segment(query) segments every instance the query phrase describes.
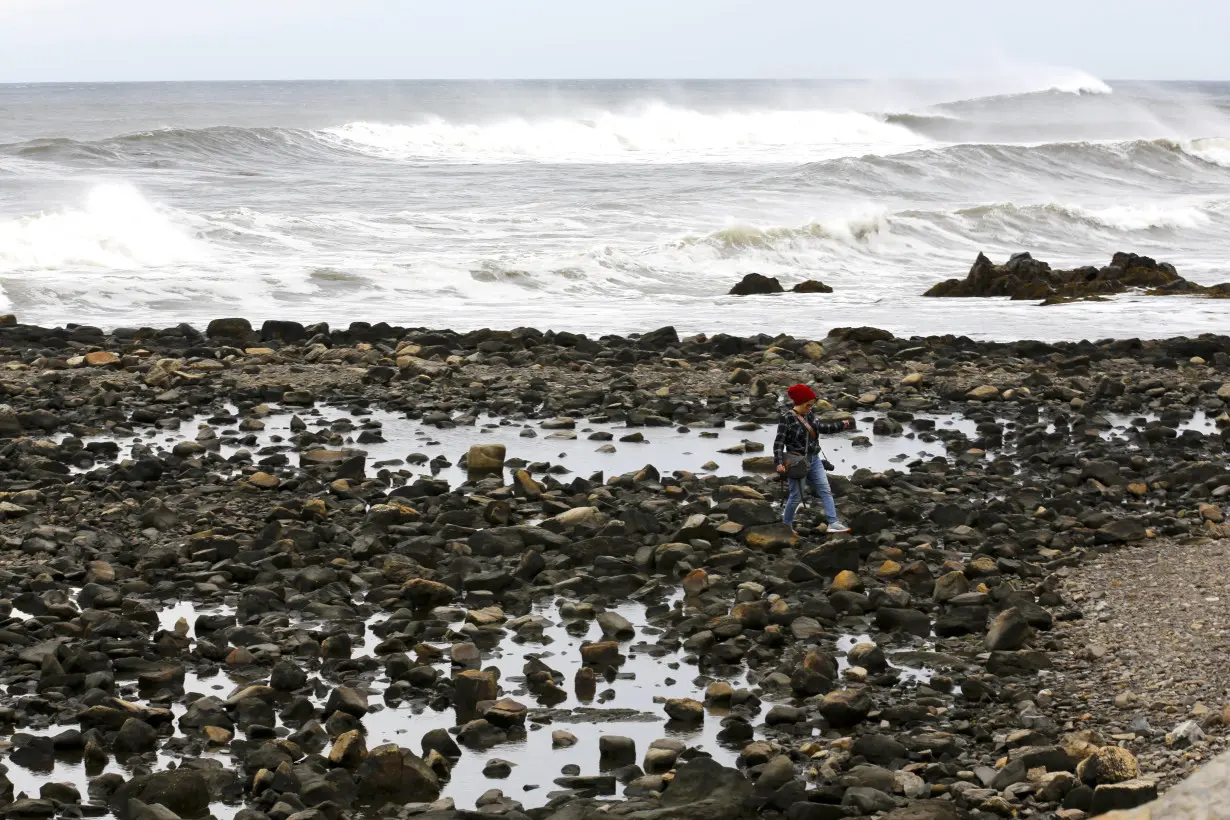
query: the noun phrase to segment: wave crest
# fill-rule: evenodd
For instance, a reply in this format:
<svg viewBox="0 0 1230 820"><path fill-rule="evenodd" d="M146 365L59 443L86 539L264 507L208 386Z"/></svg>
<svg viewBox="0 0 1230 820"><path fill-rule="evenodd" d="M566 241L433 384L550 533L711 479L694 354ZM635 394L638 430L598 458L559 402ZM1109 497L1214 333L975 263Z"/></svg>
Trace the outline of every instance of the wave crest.
<svg viewBox="0 0 1230 820"><path fill-rule="evenodd" d="M316 133L330 144L393 159L479 163L539 161L568 162L693 162L732 159L743 161L805 161L870 153L890 153L918 147L930 142L903 125L854 111L792 110L740 111L715 114L656 104L635 113L598 112L589 116L533 120L515 119L483 124L461 124L434 118L419 124L401 125L359 121Z"/></svg>
<svg viewBox="0 0 1230 820"><path fill-rule="evenodd" d="M1040 223L1072 223L1126 233L1160 230L1179 230L1200 228L1213 222L1210 213L1198 207L1186 205L1137 204L1094 208L1056 203L1021 205L1010 203L996 203L955 211L957 216L984 221L1026 223L1036 225Z"/></svg>
<svg viewBox="0 0 1230 820"><path fill-rule="evenodd" d="M118 270L159 266L200 260L208 256L208 247L174 221L167 210L151 204L132 186L125 184L101 184L90 190L82 206L0 222L0 272L77 267Z"/></svg>
<svg viewBox="0 0 1230 820"><path fill-rule="evenodd" d="M850 217L810 222L800 226L759 227L745 224L732 225L697 239L688 239L685 243L710 245L722 251L737 252L752 249L771 249L818 240L853 245L864 244L889 231L889 214L887 209L873 209Z"/></svg>

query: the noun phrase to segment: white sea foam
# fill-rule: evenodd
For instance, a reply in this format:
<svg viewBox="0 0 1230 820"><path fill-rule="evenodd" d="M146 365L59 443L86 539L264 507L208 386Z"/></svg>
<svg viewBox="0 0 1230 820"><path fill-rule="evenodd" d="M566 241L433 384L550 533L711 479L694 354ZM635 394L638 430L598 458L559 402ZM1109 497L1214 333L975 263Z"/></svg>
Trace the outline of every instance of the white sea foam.
<svg viewBox="0 0 1230 820"><path fill-rule="evenodd" d="M0 272L78 267L116 270L159 266L202 259L208 256L208 247L172 218L170 211L151 204L132 185L108 183L91 188L81 206L0 222Z"/></svg>
<svg viewBox="0 0 1230 820"><path fill-rule="evenodd" d="M759 249L783 249L816 242L832 245L865 246L888 234L890 228L888 208L877 207L860 210L849 216L815 220L796 226L755 226L737 222L704 237L699 241L725 251L743 251ZM689 239L682 244L694 244L699 240Z"/></svg>
<svg viewBox="0 0 1230 820"><path fill-rule="evenodd" d="M1047 80L1045 90L1076 94L1113 94L1112 88L1105 82L1095 76L1077 70L1064 70Z"/></svg>
<svg viewBox="0 0 1230 820"><path fill-rule="evenodd" d="M927 140L904 127L855 111L794 110L735 111L724 113L708 113L653 103L634 113L597 112L586 116L544 119L508 119L493 123L465 124L434 118L422 123L397 125L374 122L355 122L318 132L322 140L393 159L491 163L526 161L569 162L696 162L735 159L742 161L806 161L871 153L894 153L928 144Z"/></svg>
<svg viewBox="0 0 1230 820"><path fill-rule="evenodd" d="M1105 81L1087 72L1074 68L1033 63L1028 61L1004 60L996 67L986 72L980 80L974 82L986 89L994 89L984 92L983 96L997 96L1052 92L1075 94L1112 94L1113 90Z"/></svg>
<svg viewBox="0 0 1230 820"><path fill-rule="evenodd" d="M1134 232L1158 229L1178 230L1199 228L1211 223L1211 216L1200 208L1193 206L1168 206L1152 204L1136 204L1097 208L1071 208L1070 210L1096 224L1119 231Z"/></svg>
<svg viewBox="0 0 1230 820"><path fill-rule="evenodd" d="M1222 138L1200 138L1181 145L1182 149L1189 154L1210 163L1230 169L1230 139Z"/></svg>

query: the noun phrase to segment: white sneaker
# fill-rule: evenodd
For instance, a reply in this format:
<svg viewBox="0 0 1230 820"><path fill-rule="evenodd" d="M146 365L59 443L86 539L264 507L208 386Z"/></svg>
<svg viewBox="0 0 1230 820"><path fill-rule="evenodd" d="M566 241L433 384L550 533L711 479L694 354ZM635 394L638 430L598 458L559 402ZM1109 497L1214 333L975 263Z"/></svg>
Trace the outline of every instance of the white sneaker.
<svg viewBox="0 0 1230 820"><path fill-rule="evenodd" d="M851 532L850 527L840 523L829 526L826 531L829 534L843 534Z"/></svg>

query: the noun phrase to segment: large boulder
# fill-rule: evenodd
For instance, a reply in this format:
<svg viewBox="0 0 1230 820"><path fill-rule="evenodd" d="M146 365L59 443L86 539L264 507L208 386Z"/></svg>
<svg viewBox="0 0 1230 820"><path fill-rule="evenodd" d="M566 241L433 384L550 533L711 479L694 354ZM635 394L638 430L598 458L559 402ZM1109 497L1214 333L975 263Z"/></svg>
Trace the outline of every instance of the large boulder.
<svg viewBox="0 0 1230 820"><path fill-rule="evenodd" d="M690 808L689 816L719 820L740 817L743 800L752 792L753 786L737 769L725 767L711 758L699 757L678 767L673 779L662 795L661 804L667 808Z"/></svg>
<svg viewBox="0 0 1230 820"><path fill-rule="evenodd" d="M136 777L120 786L111 796L108 805L120 820L133 820L131 802L135 800L148 805L159 804L183 817L199 817L207 813L210 802L209 782L201 772L183 768Z"/></svg>
<svg viewBox="0 0 1230 820"><path fill-rule="evenodd" d="M777 522L778 515L770 503L751 499L737 498L729 502L727 516L729 520L748 527L773 524Z"/></svg>
<svg viewBox="0 0 1230 820"><path fill-rule="evenodd" d="M807 280L793 286L790 292L808 294L828 294L833 292L833 288L821 282L814 280Z"/></svg>
<svg viewBox="0 0 1230 820"><path fill-rule="evenodd" d="M496 700L498 696L498 683L494 672L478 670L464 670L454 678L454 706L460 721L466 721L478 716L478 705L483 702Z"/></svg>
<svg viewBox="0 0 1230 820"><path fill-rule="evenodd" d="M263 323L260 334L263 341L279 341L293 344L304 340L308 337L305 327L298 322L279 320L268 320Z"/></svg>
<svg viewBox="0 0 1230 820"><path fill-rule="evenodd" d="M473 473L493 473L503 471L506 455L506 448L504 444L496 443L474 445L469 449L466 462L467 470Z"/></svg>
<svg viewBox="0 0 1230 820"><path fill-rule="evenodd" d="M822 701L819 708L821 715L835 728L846 728L854 726L866 719L873 707L871 699L865 692L858 690L839 690L827 694Z"/></svg>
<svg viewBox="0 0 1230 820"><path fill-rule="evenodd" d="M758 273L749 273L729 291L729 295L738 296L775 294L785 292L778 278L765 276Z"/></svg>
<svg viewBox="0 0 1230 820"><path fill-rule="evenodd" d="M212 320L207 327L206 335L211 338L241 341L251 338L255 334L249 320L242 318L221 318Z"/></svg>
<svg viewBox="0 0 1230 820"><path fill-rule="evenodd" d="M371 750L356 772L356 778L363 793L375 800L383 800L407 802L429 802L438 798L440 791L440 783L436 774L420 757L409 750L392 744L386 744Z"/></svg>

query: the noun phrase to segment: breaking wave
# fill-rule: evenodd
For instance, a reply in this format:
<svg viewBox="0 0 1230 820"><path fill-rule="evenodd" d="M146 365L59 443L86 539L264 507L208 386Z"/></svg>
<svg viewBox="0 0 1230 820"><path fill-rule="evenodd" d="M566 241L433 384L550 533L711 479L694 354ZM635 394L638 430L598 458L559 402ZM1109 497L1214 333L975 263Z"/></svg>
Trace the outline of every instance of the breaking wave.
<svg viewBox="0 0 1230 820"><path fill-rule="evenodd" d="M110 183L96 186L89 191L82 205L0 222L0 272L78 267L97 269L124 269L159 266L200 260L208 256L209 250L170 210L151 204L131 185Z"/></svg>

